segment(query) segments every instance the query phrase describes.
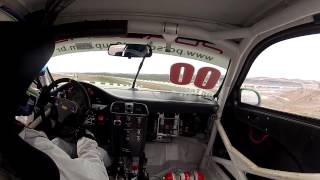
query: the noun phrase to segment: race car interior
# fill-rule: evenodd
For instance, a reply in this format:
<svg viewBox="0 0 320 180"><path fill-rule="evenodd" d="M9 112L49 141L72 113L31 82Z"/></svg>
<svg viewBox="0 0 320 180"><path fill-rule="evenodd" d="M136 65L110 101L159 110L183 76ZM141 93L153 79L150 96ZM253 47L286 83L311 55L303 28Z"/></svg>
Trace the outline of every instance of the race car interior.
<svg viewBox="0 0 320 180"><path fill-rule="evenodd" d="M217 101L198 95L159 91L145 91L134 88L124 89L105 89L89 82L77 81L66 77L53 80L49 67L43 70L30 87L24 104L20 108L19 115L25 114L29 115L27 111L34 112L33 116L36 120L31 120L28 126L45 132L51 140L57 136L63 138L71 143L77 127L85 122L85 126L92 131L99 145L105 149L112 158L112 164L108 167L108 176L127 179L137 178L144 179L151 177L161 177L173 167L181 167L185 169L196 169L201 160L201 156L204 152L212 123L212 118L218 109ZM118 49L124 51L112 54L123 58L142 58L139 68L140 70L145 58L152 56L152 50L150 46L137 44L128 44L124 45L109 46L109 53ZM46 85L49 81L53 81ZM124 48L118 47L127 46Z"/></svg>
<svg viewBox="0 0 320 180"><path fill-rule="evenodd" d="M63 179L68 176L55 158L26 141L21 133L28 130L42 134L47 142L56 146L52 141L57 137L75 146L81 136L80 130L85 130L93 141L106 152L110 159L103 164L103 177L120 180L172 180L237 179L241 180L270 179L294 179L309 180L320 179L320 110L320 79L318 46L320 42L320 0L258 0L207 0L201 1L165 0L159 1L137 0L2 0L0 4L0 54L2 61L0 93L3 99L0 111L2 118L0 122L0 179L18 179L52 180ZM70 155L69 161L78 160L77 155ZM86 175L91 173L76 171Z"/></svg>

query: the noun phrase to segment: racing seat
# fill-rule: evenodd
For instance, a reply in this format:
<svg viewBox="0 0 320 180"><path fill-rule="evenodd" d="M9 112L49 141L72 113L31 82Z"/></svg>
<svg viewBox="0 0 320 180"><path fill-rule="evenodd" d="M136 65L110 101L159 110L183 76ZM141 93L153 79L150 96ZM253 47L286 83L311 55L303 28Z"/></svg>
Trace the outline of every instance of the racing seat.
<svg viewBox="0 0 320 180"><path fill-rule="evenodd" d="M58 180L60 176L59 171L56 165L49 156L34 148L21 139L15 129L15 112L28 87L44 66L51 56L54 49L54 42L48 28L17 22L0 22L0 53L1 59L0 74L1 82L0 93L5 100L1 100L2 104L0 110L1 115L0 126L0 152L6 163L1 163L3 168L0 172L12 172L21 179ZM6 169L10 166L10 171Z"/></svg>

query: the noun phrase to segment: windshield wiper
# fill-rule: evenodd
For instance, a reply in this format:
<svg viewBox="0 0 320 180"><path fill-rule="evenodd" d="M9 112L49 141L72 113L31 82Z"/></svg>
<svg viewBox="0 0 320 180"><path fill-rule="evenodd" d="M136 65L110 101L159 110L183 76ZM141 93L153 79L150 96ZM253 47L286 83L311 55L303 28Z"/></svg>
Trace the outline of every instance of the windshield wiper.
<svg viewBox="0 0 320 180"><path fill-rule="evenodd" d="M136 74L132 85L132 89L135 88L136 81L142 67L145 59L146 57L145 55L142 60L143 61L141 61Z"/></svg>

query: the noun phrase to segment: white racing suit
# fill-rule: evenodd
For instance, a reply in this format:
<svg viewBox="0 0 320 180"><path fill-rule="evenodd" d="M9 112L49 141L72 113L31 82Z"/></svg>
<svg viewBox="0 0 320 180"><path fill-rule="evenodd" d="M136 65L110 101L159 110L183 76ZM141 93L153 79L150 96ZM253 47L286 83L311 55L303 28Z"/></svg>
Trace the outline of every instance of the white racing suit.
<svg viewBox="0 0 320 180"><path fill-rule="evenodd" d="M103 154L99 148L97 142L91 139L84 137L78 140L76 149L78 157L73 159L63 150L47 138L46 134L32 129L26 128L18 135L28 143L46 154L54 161L57 166L59 170L60 176L60 180L109 180L109 179L103 160L107 154Z"/></svg>

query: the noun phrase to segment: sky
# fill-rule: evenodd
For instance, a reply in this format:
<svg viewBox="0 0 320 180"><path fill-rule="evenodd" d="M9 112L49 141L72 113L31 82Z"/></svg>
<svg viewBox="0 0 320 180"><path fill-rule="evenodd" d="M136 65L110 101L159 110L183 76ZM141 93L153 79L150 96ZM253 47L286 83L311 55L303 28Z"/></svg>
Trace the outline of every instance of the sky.
<svg viewBox="0 0 320 180"><path fill-rule="evenodd" d="M286 40L275 44L269 47L258 56L251 68L247 77L262 77L283 78L292 79L315 80L320 80L320 35L310 35ZM48 64L48 66L51 72L97 72L120 73L136 73L141 60L141 58L134 58L130 59L119 57L113 57L108 55L107 52L101 51L96 51L94 52L86 52L62 55L51 58ZM211 66L220 70L221 74L225 73L224 69L207 63L181 57L167 55L157 54L154 53L151 58L146 59L144 65L141 70L140 74L169 74L171 65L178 62L191 63L195 68L195 73L200 68L206 66Z"/></svg>
<svg viewBox="0 0 320 180"><path fill-rule="evenodd" d="M261 77L284 78L291 79L314 80L320 80L320 34L314 34L316 35L311 35L294 38L279 42L269 47L260 54L255 61L251 68L249 72L248 77Z"/></svg>

